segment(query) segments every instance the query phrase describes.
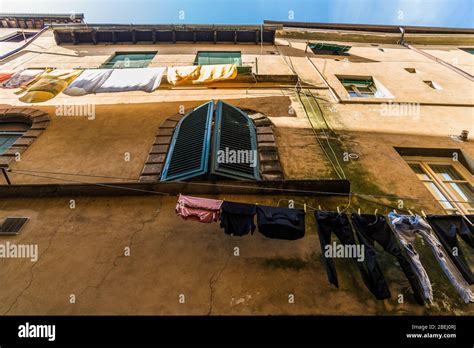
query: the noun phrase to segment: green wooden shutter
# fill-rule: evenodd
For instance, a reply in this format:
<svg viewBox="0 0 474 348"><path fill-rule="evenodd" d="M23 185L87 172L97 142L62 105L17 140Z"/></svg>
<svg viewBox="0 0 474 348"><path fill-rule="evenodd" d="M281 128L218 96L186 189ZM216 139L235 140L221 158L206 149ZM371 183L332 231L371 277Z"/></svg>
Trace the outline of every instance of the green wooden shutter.
<svg viewBox="0 0 474 348"><path fill-rule="evenodd" d="M236 179L243 179L260 180L257 146L255 127L251 119L242 111L226 103L219 101L216 110L216 118L215 122L213 156L211 173ZM254 167L249 164L240 160L249 160L253 158ZM232 154L235 154L235 158L241 163L232 163Z"/></svg>
<svg viewBox="0 0 474 348"><path fill-rule="evenodd" d="M211 101L196 108L182 119L175 128L174 132L162 174L161 181L170 181L183 180L202 175L208 172L208 166L211 138L213 107L213 102Z"/></svg>
<svg viewBox="0 0 474 348"><path fill-rule="evenodd" d="M15 132L0 132L0 155L7 151L16 141L18 139L23 135L23 133Z"/></svg>

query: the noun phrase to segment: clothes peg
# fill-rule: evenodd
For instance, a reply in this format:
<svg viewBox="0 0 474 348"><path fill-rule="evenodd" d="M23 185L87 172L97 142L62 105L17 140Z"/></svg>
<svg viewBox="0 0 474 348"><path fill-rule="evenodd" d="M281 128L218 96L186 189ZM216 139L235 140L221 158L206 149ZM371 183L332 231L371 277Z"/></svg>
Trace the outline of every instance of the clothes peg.
<svg viewBox="0 0 474 348"><path fill-rule="evenodd" d="M358 215L361 215L361 211L359 207L358 210Z"/></svg>
<svg viewBox="0 0 474 348"><path fill-rule="evenodd" d="M337 208L337 212L340 213L340 209L338 205Z"/></svg>
<svg viewBox="0 0 474 348"><path fill-rule="evenodd" d="M425 214L424 210L421 210L421 213L424 218L426 218L426 214Z"/></svg>
<svg viewBox="0 0 474 348"><path fill-rule="evenodd" d="M305 214L307 210L306 206L306 203L304 203L304 210Z"/></svg>
<svg viewBox="0 0 474 348"><path fill-rule="evenodd" d="M374 214L375 215L377 215L378 209L375 209Z"/></svg>
<svg viewBox="0 0 474 348"><path fill-rule="evenodd" d="M321 211L322 210L321 205L318 205L318 209Z"/></svg>
<svg viewBox="0 0 474 348"><path fill-rule="evenodd" d="M412 216L414 216L413 212L410 210L408 210L409 214Z"/></svg>
<svg viewBox="0 0 474 348"><path fill-rule="evenodd" d="M398 214L396 210L394 208L393 211L395 214Z"/></svg>

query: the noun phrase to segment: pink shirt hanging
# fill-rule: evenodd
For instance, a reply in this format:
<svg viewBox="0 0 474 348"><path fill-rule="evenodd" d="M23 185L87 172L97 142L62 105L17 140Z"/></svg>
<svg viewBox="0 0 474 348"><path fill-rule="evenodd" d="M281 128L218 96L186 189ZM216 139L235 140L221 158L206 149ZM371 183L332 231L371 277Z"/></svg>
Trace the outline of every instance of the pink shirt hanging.
<svg viewBox="0 0 474 348"><path fill-rule="evenodd" d="M190 196L186 196L179 194L176 208L176 212L182 217L186 220L190 219L191 220L208 223L215 222L218 220L221 206L223 202L222 200L217 200Z"/></svg>

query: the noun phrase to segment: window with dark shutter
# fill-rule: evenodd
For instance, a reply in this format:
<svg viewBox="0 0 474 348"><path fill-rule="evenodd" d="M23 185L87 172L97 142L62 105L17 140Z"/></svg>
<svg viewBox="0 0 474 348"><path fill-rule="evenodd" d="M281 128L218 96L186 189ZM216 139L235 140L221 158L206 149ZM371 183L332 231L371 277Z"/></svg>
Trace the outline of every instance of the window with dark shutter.
<svg viewBox="0 0 474 348"><path fill-rule="evenodd" d="M239 109L223 102L218 101L216 111L216 118L214 128L213 157L211 173L237 179L247 179L260 180L259 171L257 147L255 127L251 119L243 112Z"/></svg>
<svg viewBox="0 0 474 348"><path fill-rule="evenodd" d="M221 177L244 180L260 180L256 132L254 124L247 114L232 105L219 101L216 107L214 125L213 127L214 102L210 102L198 107L181 119L174 131L162 173L161 181L177 181L200 177L205 178L217 179Z"/></svg>
<svg viewBox="0 0 474 348"><path fill-rule="evenodd" d="M188 179L202 175L208 172L208 168L211 139L213 108L213 102L211 101L195 109L183 118L178 124L175 129L161 177L161 181L171 181Z"/></svg>

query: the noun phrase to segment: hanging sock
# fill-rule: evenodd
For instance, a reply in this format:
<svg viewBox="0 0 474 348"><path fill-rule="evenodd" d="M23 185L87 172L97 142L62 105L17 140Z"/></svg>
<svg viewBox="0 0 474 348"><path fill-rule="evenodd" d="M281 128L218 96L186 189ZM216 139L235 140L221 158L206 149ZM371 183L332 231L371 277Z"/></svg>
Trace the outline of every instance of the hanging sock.
<svg viewBox="0 0 474 348"><path fill-rule="evenodd" d="M433 229L442 245L446 250L451 259L463 276L466 281L470 284L474 284L474 276L469 265L464 256L462 249L461 249L457 239L457 233L461 236L465 236L465 240L472 241L473 234L470 230L472 227L465 221L463 217L454 215L428 215L427 220Z"/></svg>
<svg viewBox="0 0 474 348"><path fill-rule="evenodd" d="M223 203L223 200L217 200L190 196L186 196L179 194L176 207L176 211L184 220L192 220L207 223L216 222L219 218L220 209Z"/></svg>
<svg viewBox="0 0 474 348"><path fill-rule="evenodd" d="M354 227L356 233L360 242L366 246L364 247L375 251L375 241L382 246L385 251L395 257L397 261L409 282L414 293L415 300L422 306L425 302L423 294L423 288L416 275L407 257L404 255L384 217L380 215L360 214L353 213L351 217Z"/></svg>
<svg viewBox="0 0 474 348"><path fill-rule="evenodd" d="M111 75L99 86L93 91L96 93L107 93L116 92L137 91L152 92L160 86L165 68L158 67L160 68L135 68L113 69Z"/></svg>
<svg viewBox="0 0 474 348"><path fill-rule="evenodd" d="M239 203L231 202L224 201L221 208L220 225L221 228L224 228L224 232L227 234L237 236L242 236L247 234L250 232L253 234L255 230L254 217L256 213L256 205L252 204Z"/></svg>
<svg viewBox="0 0 474 348"><path fill-rule="evenodd" d="M429 244L438 263L465 303L474 302L474 295L469 287L469 285L465 280L443 248L430 226L424 219L417 215L413 216L401 215L391 212L388 216L391 223L396 233L404 247L411 252L411 259L416 265L420 279L424 281L426 294L432 301L432 293L430 281L425 271L413 246L415 239L415 233L420 234L425 241Z"/></svg>
<svg viewBox="0 0 474 348"><path fill-rule="evenodd" d="M257 219L258 229L260 233L269 238L275 239L294 240L304 237L305 233L305 212L301 209L295 209L276 207L256 205L257 215Z"/></svg>
<svg viewBox="0 0 474 348"><path fill-rule="evenodd" d="M13 75L9 80L5 81L1 84L1 88L9 89L22 88L27 88L27 86L37 81L41 75L46 70L42 69L25 69Z"/></svg>
<svg viewBox="0 0 474 348"><path fill-rule="evenodd" d="M43 74L38 81L33 84L27 89L26 94L22 96L19 100L25 103L37 103L44 102L53 98L62 91L78 76L82 73L82 70L54 70L50 72Z"/></svg>
<svg viewBox="0 0 474 348"><path fill-rule="evenodd" d="M201 66L199 77L198 79L192 81L193 84L198 84L211 83L219 81L235 79L237 76L237 66L234 64L223 64L219 65L207 65Z"/></svg>
<svg viewBox="0 0 474 348"><path fill-rule="evenodd" d="M174 85L178 85L198 79L199 77L201 66L197 65L195 66L185 66L169 67L167 70L167 79L168 83Z"/></svg>
<svg viewBox="0 0 474 348"><path fill-rule="evenodd" d="M113 71L113 69L86 69L83 73L72 82L63 92L65 94L71 96L80 96L93 93L109 78Z"/></svg>

